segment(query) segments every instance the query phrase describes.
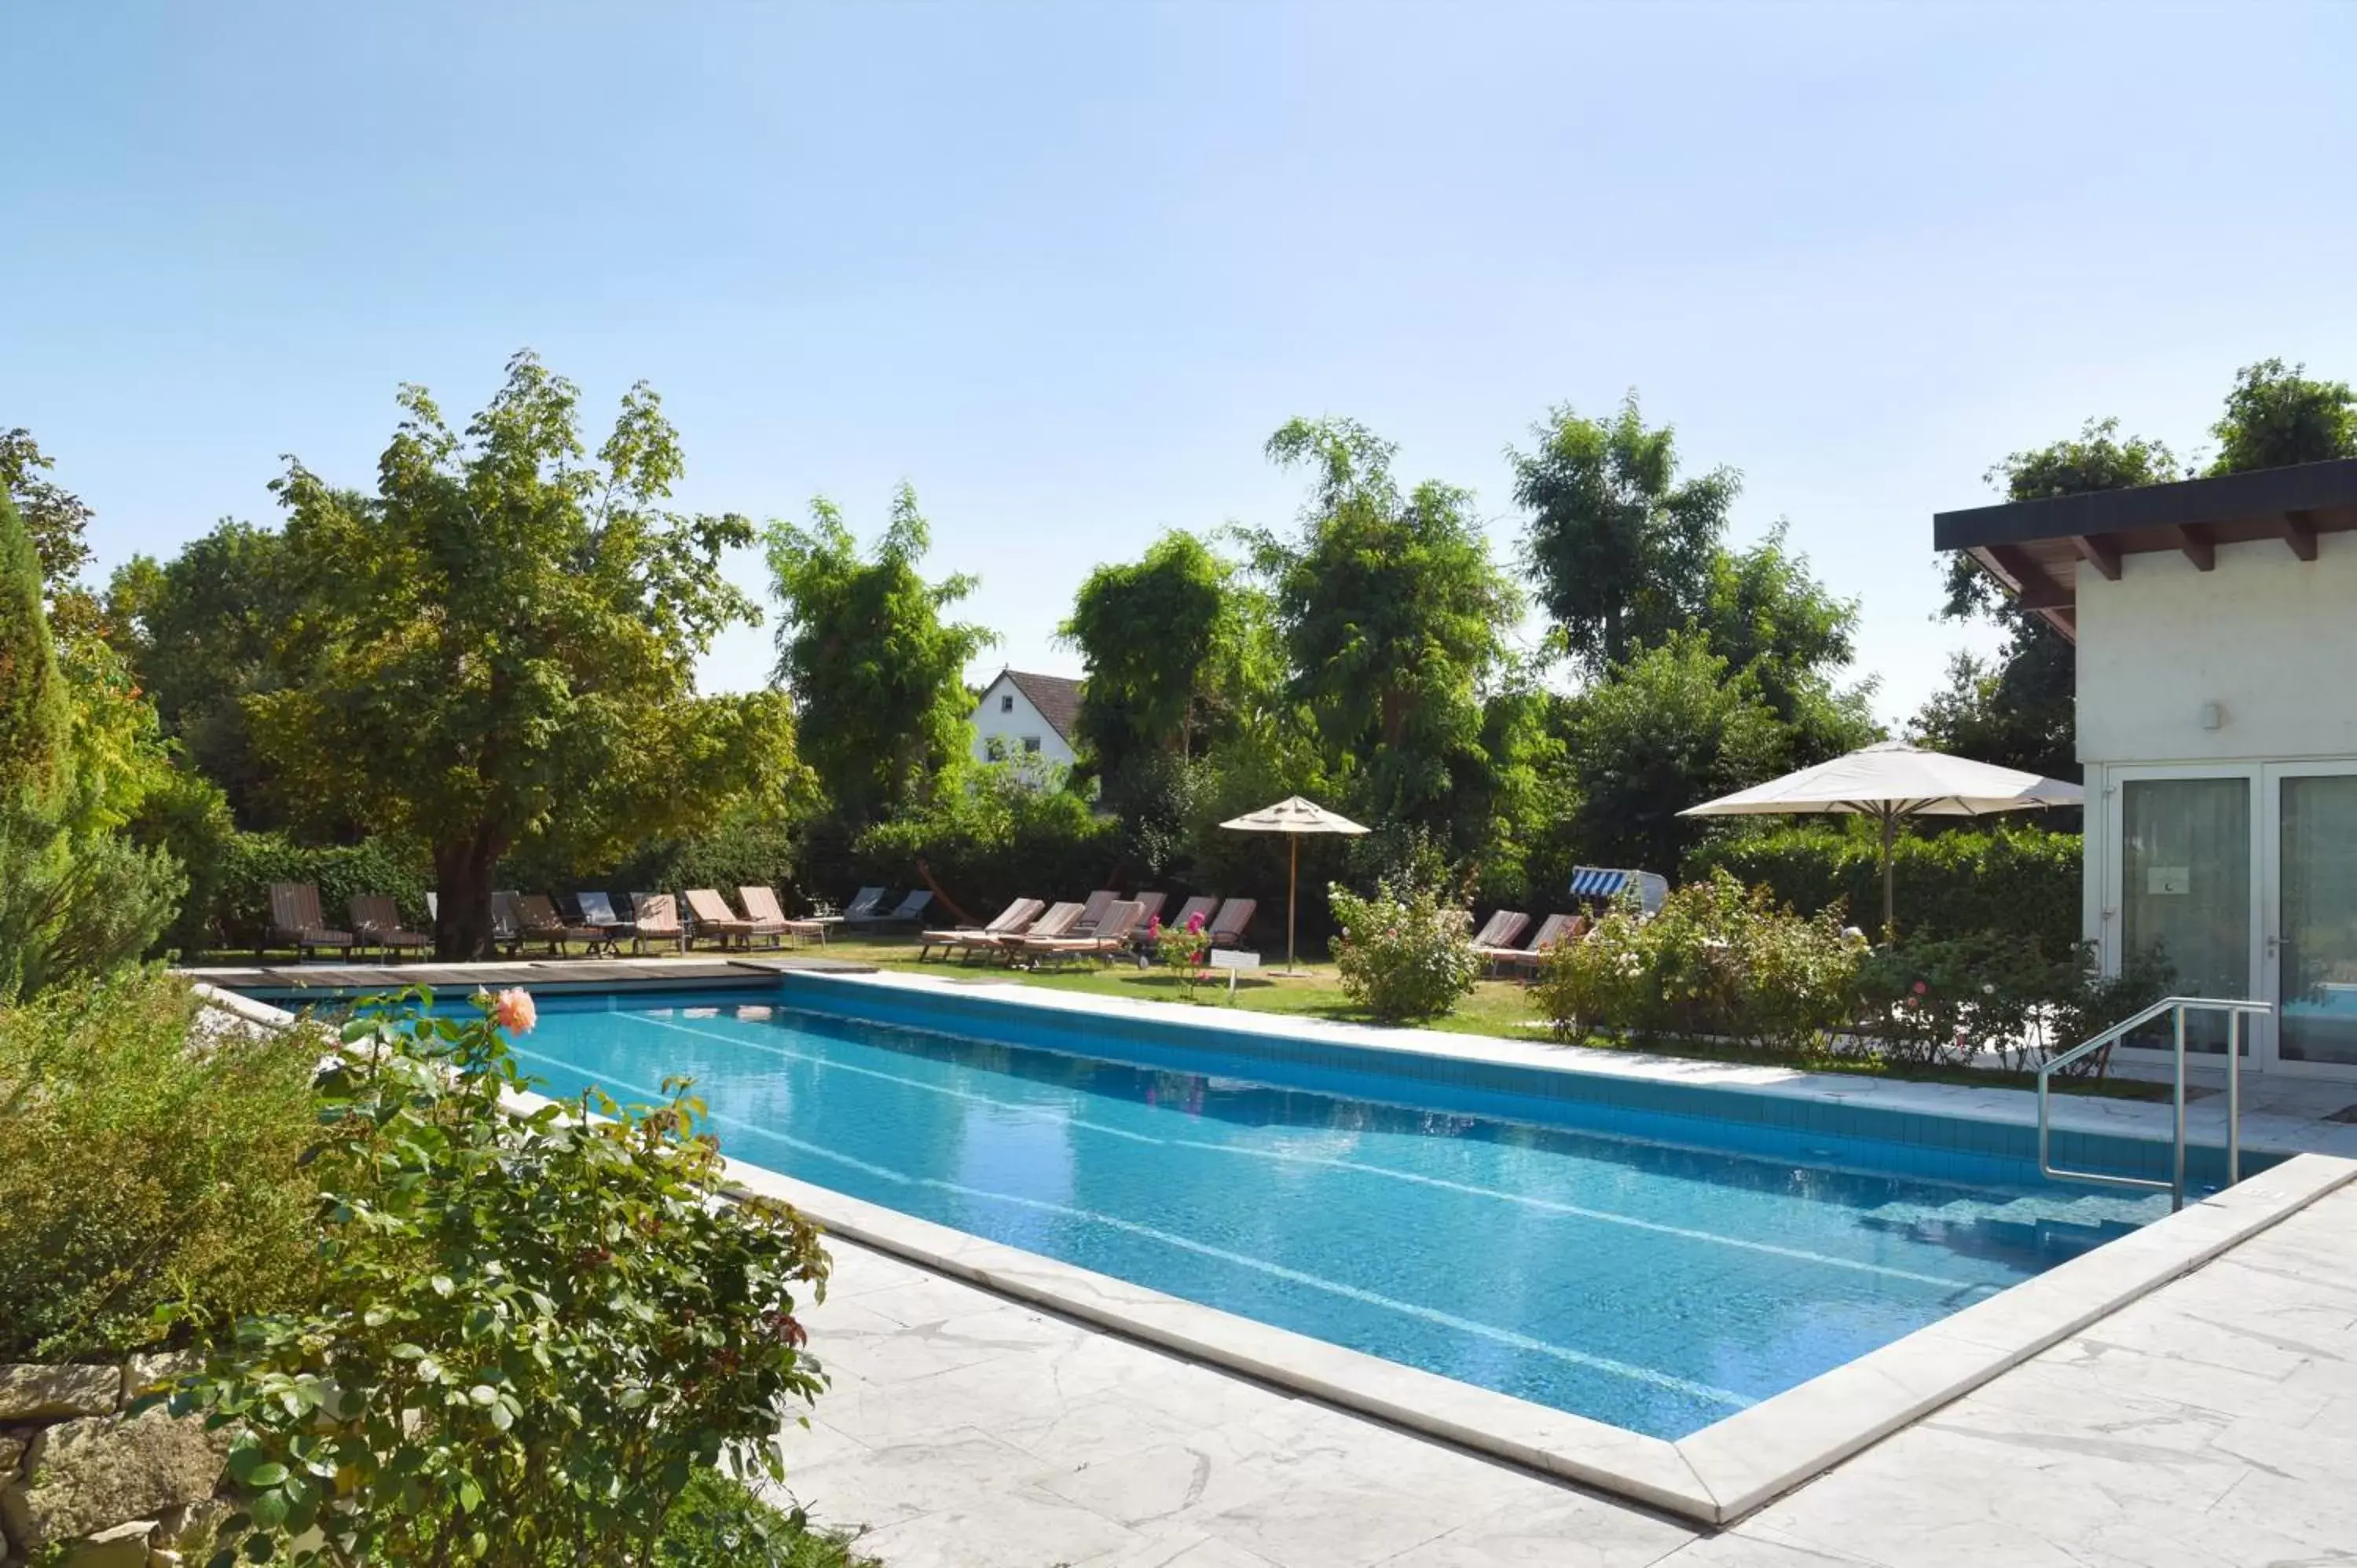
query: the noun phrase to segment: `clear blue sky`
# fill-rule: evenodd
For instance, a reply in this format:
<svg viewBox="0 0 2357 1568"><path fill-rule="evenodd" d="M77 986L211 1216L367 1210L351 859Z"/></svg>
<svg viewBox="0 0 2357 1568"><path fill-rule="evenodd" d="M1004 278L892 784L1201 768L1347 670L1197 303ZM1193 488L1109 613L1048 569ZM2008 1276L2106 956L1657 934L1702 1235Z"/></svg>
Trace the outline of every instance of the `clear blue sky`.
<svg viewBox="0 0 2357 1568"><path fill-rule="evenodd" d="M1824 578L1864 603L1862 652L1888 717L1911 711L1968 634L1938 623L1929 514L1986 499L1985 467L2102 413L2184 446L2199 444L2235 366L2273 354L2357 376L2357 5L252 5L16 1L1 9L0 425L27 424L98 513L99 564L171 549L227 514L264 521L281 453L362 484L393 426L395 383L420 381L463 418L522 345L581 383L597 423L633 378L653 382L686 440L689 505L776 516L827 492L867 532L905 476L934 523L936 567L980 575L970 612L1005 638L984 664L1072 669L1049 636L1091 565L1136 553L1161 528L1289 519L1298 489L1260 458L1260 442L1289 414L1351 413L1400 443L1402 469L1475 487L1501 551L1518 535L1503 453L1552 403L1603 411L1633 385L1695 464L1740 468L1739 537L1785 518ZM706 671L721 686L764 678L769 632L733 635Z"/></svg>

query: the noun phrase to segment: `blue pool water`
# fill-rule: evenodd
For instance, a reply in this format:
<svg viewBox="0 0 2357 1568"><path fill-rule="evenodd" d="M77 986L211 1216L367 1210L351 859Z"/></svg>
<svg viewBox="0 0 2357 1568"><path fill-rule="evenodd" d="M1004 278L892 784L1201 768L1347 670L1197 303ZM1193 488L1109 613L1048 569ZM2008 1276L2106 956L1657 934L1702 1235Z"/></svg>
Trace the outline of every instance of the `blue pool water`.
<svg viewBox="0 0 2357 1568"><path fill-rule="evenodd" d="M2165 1213L2167 1203L2043 1184L2025 1166L2010 1180L1960 1182L1919 1148L1842 1140L1825 1165L1661 1138L1661 1122L1590 1109L1581 1127L1556 1126L1534 1101L1531 1119L1427 1108L1250 1079L1251 1063L1205 1051L1199 1071L1102 1058L1135 1052L1082 1022L1054 1020L1045 1046L996 1043L780 1005L782 993L546 997L519 1054L557 1095L598 1084L619 1100L654 1101L666 1075L691 1074L731 1155L896 1209L1366 1352L1656 1436L1678 1438ZM1438 1086L1418 1086L1420 1104L1450 1103Z"/></svg>

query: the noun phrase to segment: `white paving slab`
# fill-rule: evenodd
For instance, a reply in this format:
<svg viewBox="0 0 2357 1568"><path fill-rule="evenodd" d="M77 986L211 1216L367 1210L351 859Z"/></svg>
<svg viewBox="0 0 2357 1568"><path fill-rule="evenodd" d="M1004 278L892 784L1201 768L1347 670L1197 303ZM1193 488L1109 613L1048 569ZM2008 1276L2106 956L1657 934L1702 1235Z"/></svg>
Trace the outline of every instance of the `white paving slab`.
<svg viewBox="0 0 2357 1568"><path fill-rule="evenodd" d="M868 1529L861 1546L891 1568L1473 1568L1473 1564L1697 1568L1934 1568L1942 1563L2148 1568L2357 1562L2357 1187L2342 1187L2200 1269L2114 1312L1723 1530L1706 1531L1133 1342L837 1239L834 1288L808 1321L835 1381L809 1428L784 1437L791 1491L825 1522Z"/></svg>

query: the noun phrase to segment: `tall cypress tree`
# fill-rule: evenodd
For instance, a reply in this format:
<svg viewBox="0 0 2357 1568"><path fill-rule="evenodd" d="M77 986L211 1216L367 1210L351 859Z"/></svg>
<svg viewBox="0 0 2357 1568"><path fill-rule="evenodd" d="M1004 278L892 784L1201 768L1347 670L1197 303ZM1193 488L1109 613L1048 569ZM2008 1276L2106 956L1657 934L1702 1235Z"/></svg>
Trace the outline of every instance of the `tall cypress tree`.
<svg viewBox="0 0 2357 1568"><path fill-rule="evenodd" d="M0 490L0 809L29 803L49 795L60 768L68 716L65 693L43 607L41 568L34 546L11 499Z"/></svg>

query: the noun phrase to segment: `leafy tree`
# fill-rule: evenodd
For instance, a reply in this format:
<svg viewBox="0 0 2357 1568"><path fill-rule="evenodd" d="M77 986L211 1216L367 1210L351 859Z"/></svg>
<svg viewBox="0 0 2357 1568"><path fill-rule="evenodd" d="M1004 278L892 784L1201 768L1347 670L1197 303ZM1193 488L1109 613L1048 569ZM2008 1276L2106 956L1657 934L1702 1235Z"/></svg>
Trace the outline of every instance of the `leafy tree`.
<svg viewBox="0 0 2357 1568"><path fill-rule="evenodd" d="M1686 849L1705 831L1701 822L1677 815L1690 805L1760 781L1782 768L1790 738L1750 671L1736 671L1701 634L1674 631L1659 647L1643 650L1573 700L1566 741L1579 797L1574 818L1578 843L1599 862L1676 874Z"/></svg>
<svg viewBox="0 0 2357 1568"><path fill-rule="evenodd" d="M1562 405L1534 427L1534 451L1509 453L1516 476L1515 500L1533 514L1525 548L1538 601L1554 619L1574 658L1592 675L1600 673L1698 618L1706 608L1714 566L1740 478L1728 467L1681 480L1673 427L1646 428L1633 392L1609 420L1588 419Z"/></svg>
<svg viewBox="0 0 2357 1568"><path fill-rule="evenodd" d="M510 360L504 386L459 436L421 387L401 390L404 418L381 460L374 496L337 489L296 461L273 487L289 515L281 549L300 607L272 649L274 687L242 699L257 749L298 821L351 821L427 845L440 893L436 950L443 957L475 956L489 942L491 876L500 856L529 835L558 835L585 857L609 857L739 796L774 790L791 769L789 718L775 693L696 698L693 665L718 628L759 613L718 572L720 552L754 536L742 516L678 514L663 505L683 467L676 435L643 383L625 395L612 435L588 461L577 433L576 390L526 351Z"/></svg>
<svg viewBox="0 0 2357 1568"><path fill-rule="evenodd" d="M1835 677L1853 660L1857 604L1836 597L1810 574L1807 558L1790 550L1783 523L1747 551L1731 552L1723 543L1740 477L1727 467L1682 479L1672 426L1647 428L1633 393L1610 421L1587 419L1560 407L1536 427L1537 450L1514 456L1518 500L1533 513L1524 548L1539 596L1579 668L1598 678L1677 634L1705 636L1734 671L1748 673L1787 732L1786 767L1807 765L1866 743L1877 733L1867 705L1872 682L1844 690Z"/></svg>
<svg viewBox="0 0 2357 1568"><path fill-rule="evenodd" d="M935 773L969 751L973 697L963 683L965 665L995 638L980 626L943 620L942 611L970 595L975 581L963 574L929 584L918 571L931 538L912 489L904 483L894 495L887 527L871 555L864 556L834 503L817 498L807 527L774 521L764 535L775 594L783 606L777 635L777 678L791 694L802 754L835 811L856 827L923 802Z"/></svg>
<svg viewBox="0 0 2357 1568"><path fill-rule="evenodd" d="M2347 382L2307 378L2304 365L2287 366L2281 359L2271 359L2240 369L2220 420L2211 428L2220 446L2211 473L2224 474L2257 468L2357 456L2357 394Z"/></svg>
<svg viewBox="0 0 2357 1568"><path fill-rule="evenodd" d="M266 777L253 745L242 700L247 693L266 689L272 676L271 656L284 628L298 610L281 534L226 519L167 564L138 555L115 571L105 599L109 634L156 704L163 727L200 771L222 786L242 823L250 829L283 826L284 816L268 799ZM348 496L341 504L353 510L365 510L364 499Z"/></svg>
<svg viewBox="0 0 2357 1568"><path fill-rule="evenodd" d="M1869 743L1878 732L1867 703L1876 684L1871 679L1848 688L1836 687L1832 674L1854 660L1857 602L1836 598L1809 573L1807 557L1788 551L1785 524L1779 523L1760 543L1739 553L1718 552L1713 561L1705 605L1695 623L1734 670L1752 675L1763 700L1786 726L1790 736L1785 768L1810 765Z"/></svg>
<svg viewBox="0 0 2357 1568"><path fill-rule="evenodd" d="M1140 562L1097 566L1078 590L1072 615L1060 627L1059 639L1081 650L1085 676L1079 722L1085 758L1101 773L1115 774L1135 753L1154 749L1189 758L1238 716L1274 679L1264 597L1239 581L1236 568L1191 533L1174 530L1149 548Z"/></svg>
<svg viewBox="0 0 2357 1568"><path fill-rule="evenodd" d="M54 594L71 585L91 555L84 536L93 510L74 495L43 476L54 467L54 460L43 453L28 431L19 426L0 434L0 491L14 501L25 532L30 536L48 592Z"/></svg>
<svg viewBox="0 0 2357 1568"><path fill-rule="evenodd" d="M1962 619L1984 614L2003 628L2006 639L1992 660L1960 652L1951 660L1948 685L1928 700L1908 726L1914 738L1932 748L2051 777L2075 780L2075 650L2039 616L2018 607L1966 553L1957 552L1947 562L1945 618ZM1986 476L2014 502L2168 481L2181 477L2178 459L2162 442L2120 435L2116 419L2089 420L2078 436L2009 455Z"/></svg>
<svg viewBox="0 0 2357 1568"><path fill-rule="evenodd" d="M1505 634L1521 614L1521 596L1493 562L1466 490L1428 479L1404 493L1390 472L1394 447L1351 420L1296 420L1269 438L1267 454L1282 465L1309 469L1313 489L1296 539L1254 534L1255 565L1273 590L1276 618L1292 670L1289 695L1308 712L1336 778L1357 777L1351 798L1365 811L1445 830L1460 847L1479 843L1493 781L1491 760L1481 749L1484 686L1505 660Z"/></svg>

